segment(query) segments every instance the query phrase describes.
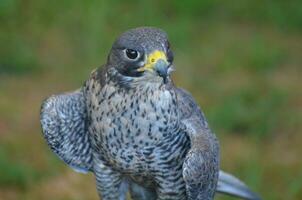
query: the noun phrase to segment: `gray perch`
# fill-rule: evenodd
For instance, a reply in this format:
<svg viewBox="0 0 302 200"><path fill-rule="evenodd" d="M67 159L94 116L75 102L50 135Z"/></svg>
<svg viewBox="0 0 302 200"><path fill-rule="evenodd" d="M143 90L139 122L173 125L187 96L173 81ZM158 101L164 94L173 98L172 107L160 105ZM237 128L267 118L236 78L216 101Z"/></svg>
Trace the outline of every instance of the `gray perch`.
<svg viewBox="0 0 302 200"><path fill-rule="evenodd" d="M157 28L143 27L130 30L122 34L114 43L108 57L107 63L93 72L83 86L76 91L49 97L42 105L41 114L41 123L45 139L52 150L73 169L79 172L91 172L95 175L99 196L104 200L126 199L126 193L130 191L132 199L183 200L212 200L216 192L219 192L251 200L261 199L243 183L233 176L219 170L219 144L217 139L210 129L204 115L190 94L184 90L176 87L173 83L170 75L173 70L173 55L165 32Z"/></svg>

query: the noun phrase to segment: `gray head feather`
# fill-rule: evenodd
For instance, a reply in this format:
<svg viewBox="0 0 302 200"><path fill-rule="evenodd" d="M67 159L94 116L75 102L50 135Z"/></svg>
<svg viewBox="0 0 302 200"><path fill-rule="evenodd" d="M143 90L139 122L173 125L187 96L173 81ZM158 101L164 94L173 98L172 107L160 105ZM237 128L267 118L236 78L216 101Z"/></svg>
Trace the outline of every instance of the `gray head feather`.
<svg viewBox="0 0 302 200"><path fill-rule="evenodd" d="M125 32L118 37L114 43L109 54L107 64L107 68L114 68L120 75L130 77L142 77L145 73L136 71L137 69L143 66L146 62L147 56L151 53L155 51L160 51L165 53L168 60L171 65L173 60L173 55L169 44L167 34L162 30L157 28L149 27L141 27L139 28L131 29ZM129 59L125 52L128 50L134 51L139 55L134 59Z"/></svg>

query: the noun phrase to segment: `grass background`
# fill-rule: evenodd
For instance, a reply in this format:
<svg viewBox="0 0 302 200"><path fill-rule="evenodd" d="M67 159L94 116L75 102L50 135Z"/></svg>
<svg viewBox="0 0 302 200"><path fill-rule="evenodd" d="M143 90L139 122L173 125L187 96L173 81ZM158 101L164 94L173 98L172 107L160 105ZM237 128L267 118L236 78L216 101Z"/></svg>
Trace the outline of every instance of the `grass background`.
<svg viewBox="0 0 302 200"><path fill-rule="evenodd" d="M42 199L73 200L82 199L97 200L94 177L75 173L61 162L48 148L42 137L39 122L39 111L42 100L48 95L79 88L94 68L103 64L113 41L120 33L130 28L147 25L160 27L168 32L175 55L175 65L177 70L174 74L174 79L177 85L190 91L204 111L212 128L219 137L221 145L222 168L238 176L255 190L260 192L265 200L280 199L302 199L302 137L301 133L302 127L302 55L302 3L298 0L256 0L226 1L220 0L188 1L137 1L133 0L125 1L117 0L109 1L93 0L89 1L69 0L54 1L38 0L0 0L0 170L0 199L7 200L23 199L28 200ZM232 199L218 196L217 199Z"/></svg>

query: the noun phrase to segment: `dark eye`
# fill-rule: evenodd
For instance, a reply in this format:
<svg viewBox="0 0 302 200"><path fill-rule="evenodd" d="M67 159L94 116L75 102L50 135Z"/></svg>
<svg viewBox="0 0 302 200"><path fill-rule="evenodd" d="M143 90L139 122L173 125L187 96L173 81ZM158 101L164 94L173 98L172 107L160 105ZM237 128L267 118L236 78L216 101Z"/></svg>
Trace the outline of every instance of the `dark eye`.
<svg viewBox="0 0 302 200"><path fill-rule="evenodd" d="M167 54L167 59L169 63L172 63L174 59L174 57L173 53L171 49L168 49Z"/></svg>
<svg viewBox="0 0 302 200"><path fill-rule="evenodd" d="M139 52L135 50L129 49L125 49L125 53L128 59L134 60L138 58L139 56Z"/></svg>
<svg viewBox="0 0 302 200"><path fill-rule="evenodd" d="M167 40L166 45L167 49L170 49L170 42L168 41Z"/></svg>
<svg viewBox="0 0 302 200"><path fill-rule="evenodd" d="M173 51L172 53L171 47L169 41L166 42L167 54L167 59L169 63L172 63L174 58Z"/></svg>

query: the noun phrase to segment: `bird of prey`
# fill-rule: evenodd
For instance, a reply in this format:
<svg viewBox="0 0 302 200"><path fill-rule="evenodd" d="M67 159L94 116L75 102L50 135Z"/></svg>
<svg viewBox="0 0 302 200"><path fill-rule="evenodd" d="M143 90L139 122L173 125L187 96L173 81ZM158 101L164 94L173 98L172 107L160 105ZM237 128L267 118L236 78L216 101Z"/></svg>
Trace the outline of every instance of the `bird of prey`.
<svg viewBox="0 0 302 200"><path fill-rule="evenodd" d="M143 200L213 200L216 191L247 199L260 199L256 194L249 190L247 186L231 175L219 170L219 144L217 139L210 129L204 115L190 94L184 90L176 87L171 80L171 73L173 69L173 55L166 33L161 29L150 27L141 27L126 31L114 42L105 65L95 70L81 88L75 91L52 96L44 101L41 111L41 123L45 139L52 150L73 169L80 172L93 172L96 178L97 188L100 198L104 200L126 199L126 194L129 190L132 199Z"/></svg>

